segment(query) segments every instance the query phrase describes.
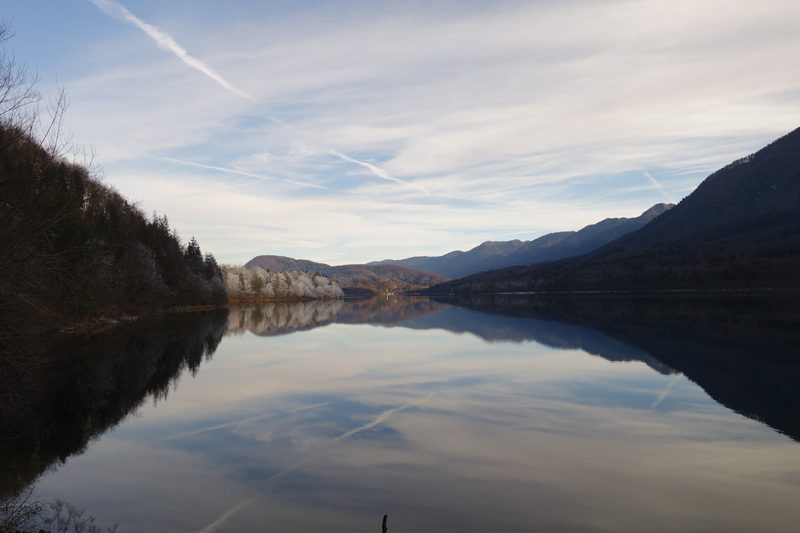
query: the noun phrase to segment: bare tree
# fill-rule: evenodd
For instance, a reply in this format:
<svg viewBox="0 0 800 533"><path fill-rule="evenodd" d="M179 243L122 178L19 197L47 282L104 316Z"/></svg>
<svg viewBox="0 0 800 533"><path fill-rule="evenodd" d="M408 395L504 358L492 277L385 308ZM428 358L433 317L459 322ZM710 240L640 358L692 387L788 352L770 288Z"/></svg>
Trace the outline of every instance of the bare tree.
<svg viewBox="0 0 800 533"><path fill-rule="evenodd" d="M29 108L42 100L42 96L36 87L38 76L34 74L29 74L26 65L17 62L14 53L6 48L5 43L14 36L10 21L2 19L0 23L0 118L4 123L18 125L21 121L29 124Z"/></svg>

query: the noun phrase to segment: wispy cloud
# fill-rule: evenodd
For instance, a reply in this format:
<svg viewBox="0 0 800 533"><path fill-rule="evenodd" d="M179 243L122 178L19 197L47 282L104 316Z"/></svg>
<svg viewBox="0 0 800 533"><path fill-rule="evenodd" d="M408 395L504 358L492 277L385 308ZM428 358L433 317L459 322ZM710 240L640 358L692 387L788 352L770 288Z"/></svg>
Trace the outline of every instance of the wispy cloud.
<svg viewBox="0 0 800 533"><path fill-rule="evenodd" d="M192 56L169 35L156 27L143 21L130 12L127 8L113 0L89 0L105 13L114 18L128 22L132 24L143 31L156 42L157 46L163 50L171 52L189 66L198 70L206 75L231 92L254 102L258 102L254 97L234 87L218 73L207 64Z"/></svg>
<svg viewBox="0 0 800 533"><path fill-rule="evenodd" d="M380 414L372 421L364 425L343 434L332 440L335 442L345 439L353 435L376 426L388 420L392 415L404 410L418 405L428 400L434 396L433 392L422 398L404 405L385 411ZM197 533L211 533L215 531L226 522L234 515L254 502L261 497L261 493L243 500L226 512L215 521L202 529ZM305 464L309 459L298 462L269 477L265 480L275 480ZM305 406L294 411L325 405L327 403L322 403L309 406ZM234 424L224 424L213 428L218 428L227 427ZM248 419L245 421L256 420L262 418L261 416Z"/></svg>
<svg viewBox="0 0 800 533"><path fill-rule="evenodd" d="M376 166L366 162L357 160L331 149L331 154L346 161L354 163L369 169L375 175L385 180L392 181L410 187L417 189L428 195L430 194L428 190L423 187L413 183L409 182L390 176L382 169Z"/></svg>
<svg viewBox="0 0 800 533"><path fill-rule="evenodd" d="M205 230L205 240L221 260L239 262L265 251L337 264L416 255L434 255L473 247L484 240L529 239L550 231L574 229L607 217L635 216L654 203L678 201L714 169L751 152L790 129L800 109L800 82L776 58L800 54L800 12L786 9L787 0L767 1L753 11L746 0L715 0L675 5L654 0L562 3L516 2L447 11L394 6L365 11L343 2L339 11L320 6L226 10L181 21L195 35L225 35L225 64L212 59L165 22L157 6L153 16L125 0L92 0L95 6L140 29L118 2L168 32L189 49L270 107L255 106L210 82L197 87L195 69L177 67L171 52L158 62L141 62L142 47L118 42L112 47L96 35L70 35L92 56L68 83L73 97L70 125L86 143L98 146L105 170L126 195L142 198L149 208L168 213L176 227ZM207 176L201 191L183 169L164 164L156 172L140 154L161 155L213 165L220 174ZM280 186L280 181L258 182L263 177L326 185L327 191ZM187 194L214 207L209 213L185 201ZM343 167L363 173L358 180L341 180ZM186 0L175 0L171 14L194 7ZM330 243L344 243L336 253L327 251ZM264 224L286 229L264 232ZM120 66L119 52L130 59Z"/></svg>
<svg viewBox="0 0 800 533"><path fill-rule="evenodd" d="M250 177L267 180L277 180L302 186L319 189L326 189L326 187L292 180L277 178L221 167L208 165L187 161L170 158L153 156L152 159L198 168L213 170Z"/></svg>

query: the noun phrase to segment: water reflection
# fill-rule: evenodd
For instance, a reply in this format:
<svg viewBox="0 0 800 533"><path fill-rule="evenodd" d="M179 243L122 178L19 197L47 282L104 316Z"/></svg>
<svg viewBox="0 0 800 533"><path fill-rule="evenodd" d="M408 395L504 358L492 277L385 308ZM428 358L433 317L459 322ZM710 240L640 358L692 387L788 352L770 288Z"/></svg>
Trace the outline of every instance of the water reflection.
<svg viewBox="0 0 800 533"><path fill-rule="evenodd" d="M238 335L248 332L261 336L281 335L328 324L336 320L337 314L344 304L342 300L316 300L292 303L286 302L268 303L256 306L244 307L231 309L228 318L227 334Z"/></svg>
<svg viewBox="0 0 800 533"><path fill-rule="evenodd" d="M374 324L387 325L402 324L407 327L413 327L408 321L445 310L451 307L450 303L442 303L423 297L385 297L359 298L344 300L321 300L298 302L273 302L230 309L227 334L239 335L248 332L261 336L280 335L327 325L333 322L347 324Z"/></svg>
<svg viewBox="0 0 800 533"><path fill-rule="evenodd" d="M520 295L476 295L469 297L431 299L391 297L331 302L308 302L294 305L280 304L232 311L228 332L239 333L246 329L259 335L278 334L334 323L368 324L425 330L442 329L456 333L470 333L490 342L518 342L531 341L560 350L578 349L611 361L640 361L662 374L684 373L717 401L746 416L765 423L795 439L800 440L800 353L800 308L796 294L734 295L708 296L574 296L536 297Z"/></svg>
<svg viewBox="0 0 800 533"><path fill-rule="evenodd" d="M800 493L800 455L797 444L768 426L798 439L796 415L800 390L796 305L776 298L716 300L621 298L519 298L502 296L465 299L384 298L242 308L194 322L120 333L118 340L87 341L88 355L55 382L54 392L41 397L42 406L64 402L59 415L37 424L38 443L59 433L81 435L56 454L23 453L23 445L16 446L15 473L2 478L6 487L24 486L50 464L67 463L39 480L42 495L66 498L107 522L121 522L125 531L376 531L385 512L392 531L581 531L790 530L800 517L795 503ZM193 375L176 386L181 373Z"/></svg>
<svg viewBox="0 0 800 533"><path fill-rule="evenodd" d="M753 295L638 296L606 296L590 298L568 295L552 298L536 298L508 295L484 295L448 300L453 305L503 317L556 322L567 332L577 332L591 328L589 337L610 338L627 349L616 354L601 343L570 337L570 333L562 334L553 345L574 346L611 360L641 360L660 371L677 369L699 385L718 402L746 416L765 423L800 441L800 357L800 299L796 293ZM534 340L547 344L545 336L537 335Z"/></svg>
<svg viewBox="0 0 800 533"><path fill-rule="evenodd" d="M227 311L216 312L179 314L165 320L147 321L109 332L94 335L30 341L28 352L15 356L27 359L24 363L14 358L0 357L3 395L0 399L1 424L0 455L3 467L0 471L0 497L18 493L45 471L86 450L90 442L134 413L148 400L165 401L183 373L196 375L202 362L211 359L225 332Z"/></svg>

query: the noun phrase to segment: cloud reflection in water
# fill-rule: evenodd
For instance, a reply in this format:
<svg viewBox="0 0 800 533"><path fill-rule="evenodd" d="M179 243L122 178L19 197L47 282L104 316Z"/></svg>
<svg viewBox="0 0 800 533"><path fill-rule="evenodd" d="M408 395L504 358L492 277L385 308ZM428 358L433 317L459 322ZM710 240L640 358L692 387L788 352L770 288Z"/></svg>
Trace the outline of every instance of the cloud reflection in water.
<svg viewBox="0 0 800 533"><path fill-rule="evenodd" d="M778 531L790 529L800 516L795 504L800 487L787 481L800 476L798 443L718 404L697 385L671 369L654 372L652 361L636 360L638 351L588 327L490 315L440 304L436 307L382 307L383 324L357 324L350 301L338 307L329 305L231 311L228 336L193 380L184 380L168 402L146 409L42 482L39 489L54 494L79 486L80 504L121 512L121 501L132 502L118 519L131 531L144 531L159 524L176 531L248 531L265 529L300 531L373 531L385 512L394 531L480 531L499 530L617 531L710 529ZM616 363L576 347L592 345L599 354L625 351ZM549 345L531 341L541 331L550 333ZM511 343L495 336L504 329ZM445 326L457 322L460 334ZM146 516L131 509L148 509Z"/></svg>

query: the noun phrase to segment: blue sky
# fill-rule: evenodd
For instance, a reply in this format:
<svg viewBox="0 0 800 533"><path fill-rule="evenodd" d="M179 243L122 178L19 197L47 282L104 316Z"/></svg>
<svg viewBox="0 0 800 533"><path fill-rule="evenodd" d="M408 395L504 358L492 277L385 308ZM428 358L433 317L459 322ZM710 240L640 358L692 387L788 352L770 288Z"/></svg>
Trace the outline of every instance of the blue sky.
<svg viewBox="0 0 800 533"><path fill-rule="evenodd" d="M202 1L28 0L3 5L2 16L12 22L16 35L8 45L40 78L39 88L47 95L56 94L56 83L65 87L72 101L65 120L76 142L95 148L108 182L149 212L165 213L186 240L193 235L223 262L242 263L259 254L274 254L338 264L467 250L486 240L530 239L551 231L576 229L607 217L636 216L655 203L682 199L713 170L800 126L800 78L793 64L800 55L800 5L794 0L741 0L454 2L338 2Z"/></svg>

